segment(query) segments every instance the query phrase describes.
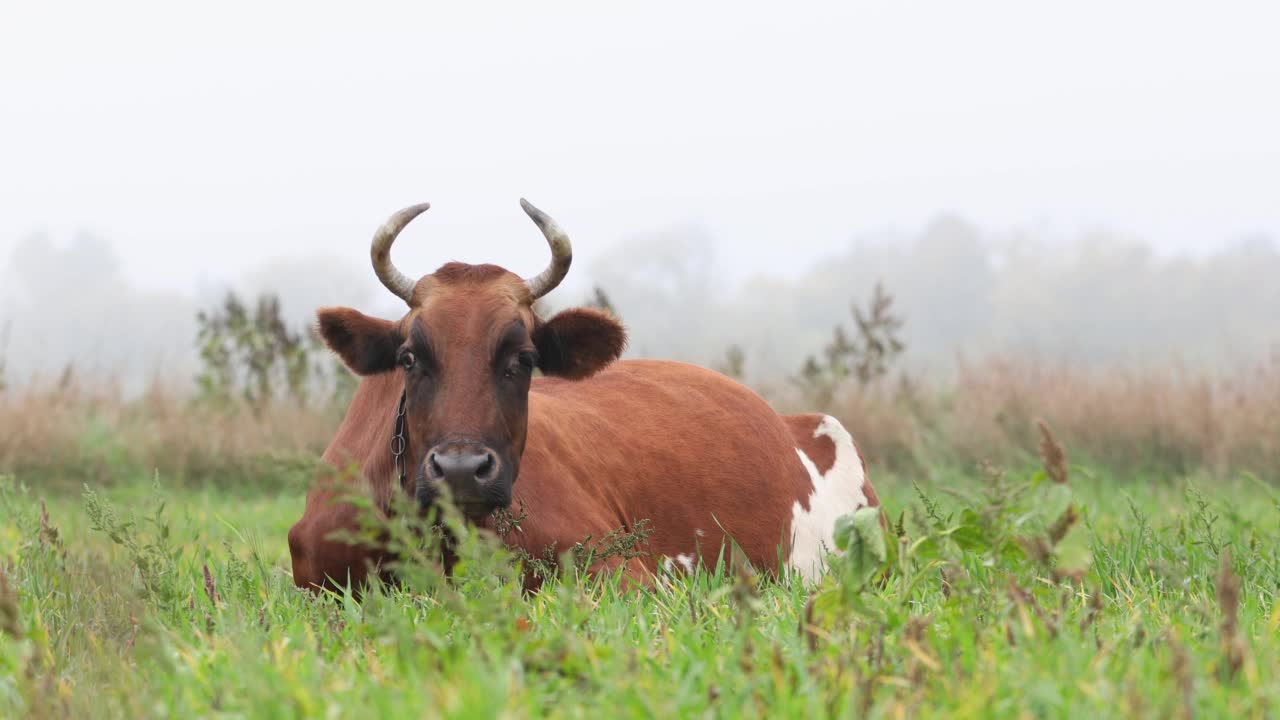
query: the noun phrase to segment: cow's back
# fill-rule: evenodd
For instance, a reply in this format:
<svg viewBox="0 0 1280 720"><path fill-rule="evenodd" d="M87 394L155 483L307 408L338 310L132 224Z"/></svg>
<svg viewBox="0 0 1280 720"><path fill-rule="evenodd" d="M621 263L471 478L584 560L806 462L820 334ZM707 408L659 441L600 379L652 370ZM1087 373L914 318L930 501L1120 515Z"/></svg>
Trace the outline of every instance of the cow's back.
<svg viewBox="0 0 1280 720"><path fill-rule="evenodd" d="M792 557L792 545L805 553L800 569L808 573L811 548L821 533L812 529L841 512L853 494L824 491L836 479L814 474L801 453L819 455L824 436L815 437L815 416L780 417L759 395L727 377L693 365L667 361L620 361L588 381L539 380L531 391L528 441L515 491L517 510L522 502L530 531L513 540L538 555L546 544L562 551L588 533L599 539L601 534L648 518L653 530L648 549L653 558L643 564L651 571L664 559L688 567L696 557L714 563L727 533L757 568L774 569ZM851 479L861 494L863 474ZM840 501L839 512L822 503ZM861 459L852 453L861 474ZM848 464L834 463L842 473Z"/></svg>

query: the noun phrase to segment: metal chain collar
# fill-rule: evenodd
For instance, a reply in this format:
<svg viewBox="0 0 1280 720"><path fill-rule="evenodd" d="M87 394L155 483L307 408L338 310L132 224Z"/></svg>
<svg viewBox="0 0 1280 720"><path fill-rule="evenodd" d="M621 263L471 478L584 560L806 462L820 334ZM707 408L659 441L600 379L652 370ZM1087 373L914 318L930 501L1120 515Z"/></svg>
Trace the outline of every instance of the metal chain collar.
<svg viewBox="0 0 1280 720"><path fill-rule="evenodd" d="M407 443L404 432L405 418L406 392L402 392L395 420L395 430L390 442L390 446L400 487L404 486L406 475L404 467L404 455L407 447Z"/></svg>

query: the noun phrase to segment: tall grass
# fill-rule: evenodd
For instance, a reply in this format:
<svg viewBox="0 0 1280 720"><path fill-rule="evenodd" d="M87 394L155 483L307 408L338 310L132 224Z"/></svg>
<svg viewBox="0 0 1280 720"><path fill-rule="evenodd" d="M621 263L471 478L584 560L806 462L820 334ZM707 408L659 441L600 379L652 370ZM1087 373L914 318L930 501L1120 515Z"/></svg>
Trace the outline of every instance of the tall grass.
<svg viewBox="0 0 1280 720"><path fill-rule="evenodd" d="M1030 462L1038 420L1046 420L1079 458L1091 460L1116 471L1151 471L1180 474L1202 471L1218 476L1245 470L1275 479L1280 463L1280 353L1234 372L1215 372L1171 366L1156 368L1091 368L993 357L977 362L962 362L952 380L887 381L864 387L847 383L828 409L847 426L872 464L904 471L918 471L935 463ZM802 410L796 399L780 392L773 400L782 409Z"/></svg>
<svg viewBox="0 0 1280 720"><path fill-rule="evenodd" d="M846 423L874 469L916 474L929 467L990 461L1008 464L1034 460L1027 449L1036 447L1036 420L1046 419L1079 459L1095 462L1117 472L1145 471L1179 474L1203 471L1219 476L1245 470L1273 480L1280 465L1280 353L1233 374L1175 367L1092 369L998 357L962 363L952 379L886 379L864 386L849 382L840 387L827 410ZM82 482L104 483L158 472L173 482L248 484L279 482L283 469L319 455L334 433L345 408L329 403L305 405L282 398L255 409L242 404L210 404L197 401L189 389L158 382L139 398L126 398L113 383L91 383L66 373L60 381L0 390L0 473L14 473L36 486L59 481L77 489ZM815 411L796 391L761 388L780 411Z"/></svg>
<svg viewBox="0 0 1280 720"><path fill-rule="evenodd" d="M77 489L81 483L107 483L160 473L173 482L235 484L281 483L282 471L321 453L341 419L343 407L310 407L283 400L254 410L244 405L215 405L195 401L186 390L156 382L140 398L126 398L115 383L98 383L90 386L65 375L63 381L52 385L32 386L0 392L0 473L18 473L39 485L58 484Z"/></svg>

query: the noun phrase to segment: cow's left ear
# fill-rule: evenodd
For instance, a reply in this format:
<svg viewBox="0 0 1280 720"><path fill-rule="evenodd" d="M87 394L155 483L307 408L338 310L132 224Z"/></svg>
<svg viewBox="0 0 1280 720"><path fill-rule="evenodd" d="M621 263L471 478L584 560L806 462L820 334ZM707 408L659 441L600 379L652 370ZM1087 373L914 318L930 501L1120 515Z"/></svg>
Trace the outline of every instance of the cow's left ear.
<svg viewBox="0 0 1280 720"><path fill-rule="evenodd" d="M576 308L560 312L547 321L540 323L533 333L533 340L539 355L539 368L547 375L576 380L589 377L618 358L626 346L626 331L618 320L605 312L584 308Z"/></svg>

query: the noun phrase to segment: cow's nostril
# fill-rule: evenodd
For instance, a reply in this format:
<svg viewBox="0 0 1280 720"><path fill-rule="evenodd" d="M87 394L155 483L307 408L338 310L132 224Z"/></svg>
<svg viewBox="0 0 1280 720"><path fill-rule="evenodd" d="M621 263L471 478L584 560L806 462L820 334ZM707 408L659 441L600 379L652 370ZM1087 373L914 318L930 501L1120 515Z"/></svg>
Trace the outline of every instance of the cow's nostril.
<svg viewBox="0 0 1280 720"><path fill-rule="evenodd" d="M476 478L482 481L491 479L496 465L493 453L485 451L483 459L476 470Z"/></svg>
<svg viewBox="0 0 1280 720"><path fill-rule="evenodd" d="M429 479L435 482L445 481L452 486L455 492L470 493L479 485L486 484L498 476L500 468L500 461L494 452L478 448L474 451L460 450L433 451L428 454L426 473Z"/></svg>

